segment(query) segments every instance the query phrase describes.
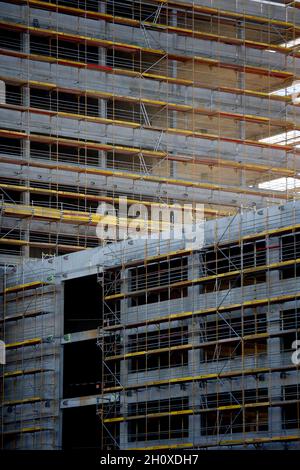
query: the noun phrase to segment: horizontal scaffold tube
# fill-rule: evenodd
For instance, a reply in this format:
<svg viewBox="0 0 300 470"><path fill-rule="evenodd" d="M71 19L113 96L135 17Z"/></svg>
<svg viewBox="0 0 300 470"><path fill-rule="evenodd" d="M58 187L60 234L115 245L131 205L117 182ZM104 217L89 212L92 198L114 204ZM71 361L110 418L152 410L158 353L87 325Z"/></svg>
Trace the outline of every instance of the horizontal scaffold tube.
<svg viewBox="0 0 300 470"><path fill-rule="evenodd" d="M121 422L137 420L144 419L154 419L173 416L184 416L195 415L212 412L221 412L228 411L254 409L270 407L276 407L287 406L291 404L296 404L300 402L300 400L283 400L281 401L276 401L272 402L268 401L262 402L244 403L240 403L232 405L227 405L215 407L207 408L197 408L185 409L176 411L149 413L141 415L122 416L110 418L104 418L103 422L106 423Z"/></svg>
<svg viewBox="0 0 300 470"><path fill-rule="evenodd" d="M278 337L283 336L292 332L300 332L300 328L298 329L293 329L285 331L281 331L272 333L265 332L253 334L244 335L240 335L236 333L231 337L208 341L204 341L200 343L194 343L180 344L168 347L138 351L131 352L117 355L113 356L106 356L103 361L112 361L132 359L132 358L153 355L164 353L166 352L171 353L175 351L187 351L197 349L206 348L217 344L220 346L225 345L229 343L240 342L245 342L254 341L262 339L267 339L273 337Z"/></svg>
<svg viewBox="0 0 300 470"><path fill-rule="evenodd" d="M94 116L90 116L85 114L74 113L61 111L55 111L48 109L15 105L1 104L0 108L15 110L17 110L28 113L45 115L88 122L121 127L127 127L133 129L143 129L162 133L171 134L200 139L236 144L243 146L257 147L265 149L270 149L279 150L296 154L300 154L300 150L297 149L296 142L293 144L284 144L269 143L258 140L237 138L203 132L181 128L164 127L153 125L147 125L131 121ZM300 127L294 126L294 129L300 131Z"/></svg>
<svg viewBox="0 0 300 470"><path fill-rule="evenodd" d="M8 130L2 128L0 131L0 136L5 137L44 143L55 144L70 147L91 149L107 151L117 153L123 153L129 155L136 156L140 155L145 157L156 158L166 158L171 161L176 161L186 163L223 167L246 170L263 173L268 172L291 177L295 176L299 173L294 169L270 165L239 162L232 160L226 160L218 157L214 158L206 156L196 155L189 155L179 154L178 156L162 151L157 151L149 149L124 146L71 139L66 138L35 134L29 134L25 132ZM229 214L225 210L223 215ZM5 162L9 163L9 159Z"/></svg>
<svg viewBox="0 0 300 470"><path fill-rule="evenodd" d="M300 105L293 102L290 96L281 96L260 91L243 88L213 85L209 80L207 83L199 82L195 82L194 80L177 77L172 77L168 75L156 74L155 73L134 71L128 69L87 63L68 59L64 59L38 54L21 52L2 48L0 54L35 61L45 62L59 65L84 69L89 69L110 74L117 75L154 80L176 85L191 86L201 89L206 89L231 94L254 97L274 101L283 102L295 106L300 106ZM243 73L251 73L257 75L264 75L264 73L255 72L253 67L242 66ZM208 59L196 59L194 56L193 61L206 64ZM210 64L209 67L223 68L218 65ZM290 83L295 76L290 74ZM281 86L288 86L285 80Z"/></svg>
<svg viewBox="0 0 300 470"><path fill-rule="evenodd" d="M180 444L171 444L151 446L132 448L131 447L127 450L145 450L147 451L154 450L175 449L182 448L180 449L191 448L197 449L202 448L207 448L212 447L225 446L229 447L234 446L256 445L260 444L276 442L289 442L296 441L300 440L300 433L293 435L283 435L268 437L249 438L237 439L219 440L219 439L214 442L213 440L207 443L193 443L189 442Z"/></svg>
<svg viewBox="0 0 300 470"><path fill-rule="evenodd" d="M184 113L198 114L206 117L224 119L247 122L252 123L282 128L300 130L300 126L298 126L292 121L276 119L273 119L263 116L237 113L215 109L210 109L203 107L196 107L189 105L160 100L148 99L150 98L137 97L121 94L120 95L112 92L105 92L91 89L65 88L52 83L46 82L34 81L30 80L26 81L22 79L0 76L0 79L7 83L10 83L28 87L48 90L65 93L75 94L77 96L83 96L109 100L112 99L137 104L142 104L162 108L168 107L169 110L173 110Z"/></svg>
<svg viewBox="0 0 300 470"><path fill-rule="evenodd" d="M170 0L165 0L163 3L169 9L197 13L215 17L219 20L223 18L236 20L237 21L269 25L277 27L282 27L294 32L300 34L300 27L291 22L256 15L252 15L245 13L241 13L229 10L224 10L217 8L209 7L202 5L198 5L194 3L181 2ZM46 10L54 11L58 13L66 13L75 16L83 17L91 19L104 20L109 22L125 24L139 27L141 23L138 20L91 10L62 5L52 2L47 2L39 0L11 0L12 3L21 4L25 4L33 8L38 8ZM289 2L296 8L300 8L300 2L296 1L294 2ZM152 2L160 6L162 2L159 0L152 0ZM155 25L157 23L151 23L151 25Z"/></svg>
<svg viewBox="0 0 300 470"><path fill-rule="evenodd" d="M206 276L198 277L200 278L191 279L180 281L174 283L142 289L135 291L124 292L111 295L104 297L104 301L114 300L118 300L130 297L139 295L145 293L150 293L159 291L167 289L187 287L197 285L201 283L207 282L214 281L218 279L222 279L239 276L242 274L245 276L248 274L254 274L268 270L280 269L284 267L295 265L300 263L300 258L290 260L277 262L264 265L230 271L223 273Z"/></svg>
<svg viewBox="0 0 300 470"><path fill-rule="evenodd" d="M265 367L246 369L248 368L232 371L219 372L197 375L180 377L168 379L163 379L146 382L138 382L128 385L121 385L110 387L105 387L103 390L104 395L117 392L123 392L129 390L142 389L160 386L170 386L178 384L214 380L218 380L224 378L230 378L264 374L289 370L299 370L299 365L290 364L292 365L284 365L276 367Z"/></svg>
<svg viewBox="0 0 300 470"><path fill-rule="evenodd" d="M208 32L185 28L178 26L156 23L145 20L144 22L137 21L137 23L128 26L142 27L142 23L145 28L153 29L164 32L176 34L180 36L189 37L206 41L222 43L228 45L240 46L267 51L272 51L287 55L291 54L298 57L300 56L296 53L293 54L293 47L287 47L283 45L274 44L269 42L265 42L239 38L235 36L227 36ZM83 37L90 44L98 45L104 47L111 47L112 41L105 41L99 38L95 38L60 32L55 32L70 39L80 41ZM125 47L129 50L138 50L138 46L130 44L116 43L120 47ZM110 14L110 18L105 18L111 21L115 18L117 19L116 23L125 22L125 19L121 20L121 17L116 17ZM28 25L29 31L41 31L46 32L42 28L30 27ZM291 28L295 29L295 24L289 27L289 23L284 23L283 24L287 29ZM23 27L26 26L15 23L13 28L17 29L17 26ZM157 51L152 49L148 48L146 50L150 52ZM8 22L2 23L7 25L14 24ZM53 30L48 30L52 33L53 33Z"/></svg>
<svg viewBox="0 0 300 470"><path fill-rule="evenodd" d="M171 314L159 317L155 317L142 321L138 321L125 324L120 324L104 327L103 330L107 332L128 329L134 329L142 326L146 326L155 324L182 320L194 317L201 316L211 315L235 310L244 309L272 304L279 304L300 298L300 293L296 293L292 294L288 294L259 299L254 299L239 303L225 305L221 305L216 307L206 308L202 309Z"/></svg>

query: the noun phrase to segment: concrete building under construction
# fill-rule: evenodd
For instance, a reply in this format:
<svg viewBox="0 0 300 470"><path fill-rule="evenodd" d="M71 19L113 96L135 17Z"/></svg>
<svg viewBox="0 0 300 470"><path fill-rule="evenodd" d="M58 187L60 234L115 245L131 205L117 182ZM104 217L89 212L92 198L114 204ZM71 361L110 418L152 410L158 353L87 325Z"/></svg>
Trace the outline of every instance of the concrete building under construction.
<svg viewBox="0 0 300 470"><path fill-rule="evenodd" d="M279 0L119 1L74 0L70 1L16 0L0 2L0 104L1 218L0 261L2 269L0 338L6 342L6 363L2 368L1 447L9 449L59 449L64 448L141 449L300 448L299 366L296 348L300 319L299 288L300 204L298 200L300 163L300 77L300 2ZM123 214L121 205L124 198L135 208L135 216L141 216L141 206L147 210L186 205L194 218L204 205L203 243L191 245L184 239L164 239L159 228L156 239L99 236L96 228L103 219L109 231L133 221L132 213Z"/></svg>

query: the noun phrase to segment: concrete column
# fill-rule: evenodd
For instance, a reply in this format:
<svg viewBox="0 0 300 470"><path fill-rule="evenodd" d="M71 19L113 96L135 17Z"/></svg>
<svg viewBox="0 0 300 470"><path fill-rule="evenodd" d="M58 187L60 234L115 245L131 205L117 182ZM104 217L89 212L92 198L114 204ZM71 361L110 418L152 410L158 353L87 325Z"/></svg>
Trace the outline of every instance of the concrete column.
<svg viewBox="0 0 300 470"><path fill-rule="evenodd" d="M267 340L268 344L268 364L272 364L273 368L280 364L281 360L280 355L281 340L280 337L272 337ZM276 305L270 305L267 313L268 325L268 332L270 333L279 332L280 328L280 308ZM280 241L278 237L272 237L266 241L267 245L267 263L275 263L280 261ZM269 407L269 430L272 434L281 433L281 407ZM269 401L278 401L281 396L281 383L279 375L278 373L272 375L271 382L269 382ZM279 285L280 277L280 272L276 270L267 273L267 284L270 290L273 284Z"/></svg>
<svg viewBox="0 0 300 470"><path fill-rule="evenodd" d="M128 422L120 423L120 448L123 449L128 447L128 424ZM122 385L126 385L128 381L129 368L128 365L128 360L120 360L120 382ZM128 299L126 298L120 301L120 313L121 323L126 323L126 319L128 310ZM130 280L128 278L129 274L129 270L123 270L121 273L122 282L121 287L121 292L127 292L129 288L130 284ZM128 399L126 393L121 393L120 414L123 415L127 415L128 411ZM123 342L123 347L122 351L125 351L128 341L128 337L126 333L122 334Z"/></svg>
<svg viewBox="0 0 300 470"><path fill-rule="evenodd" d="M104 99L99 99L98 102L98 111L99 117L106 118L107 116L107 101ZM106 55L107 57L106 49L99 47L98 52L99 50L98 57L98 61L100 65L106 65ZM106 168L106 152L102 151L98 151L99 162L99 166L102 168ZM105 6L106 5L103 4L99 5L99 11L105 11Z"/></svg>
<svg viewBox="0 0 300 470"><path fill-rule="evenodd" d="M172 110L168 112L169 127L176 128L181 126L178 126L177 111ZM169 65L169 72L172 77L177 77L177 61L171 61ZM170 177L176 178L177 174L177 162L173 161L169 161L170 169ZM171 26L177 26L177 14L176 10L172 10L169 12L170 18L170 22ZM173 47L175 47L177 39L176 35L173 35L172 42L173 40ZM174 93L179 93L179 86L175 84L174 89Z"/></svg>
<svg viewBox="0 0 300 470"><path fill-rule="evenodd" d="M201 353L201 349L193 349L188 351L189 375L195 375L199 373L200 369ZM193 383L188 387L190 388L189 399L190 401L189 406L190 408L199 409L201 402L201 394L197 383ZM188 330L189 328L189 343L196 344L200 343L199 323L197 318L192 318L189 323ZM199 438L201 425L200 415L189 416L189 438L195 439L196 435ZM188 269L188 278L193 279L199 276L198 254L189 256L188 261L189 268ZM188 301L191 311L195 311L197 298L199 297L199 286L193 286L188 288Z"/></svg>
<svg viewBox="0 0 300 470"><path fill-rule="evenodd" d="M22 239L28 241L30 240L30 220L24 219L22 222L22 233L23 231ZM28 140L23 140L23 157L26 161L30 159L30 141ZM26 206L30 205L30 193L29 191L25 191L21 193L20 200L21 204L28 205ZM29 258L30 254L30 250L29 246L23 246L22 249L22 256L28 258ZM25 180L24 182L25 184L29 181Z"/></svg>
<svg viewBox="0 0 300 470"><path fill-rule="evenodd" d="M21 47L22 51L25 53L30 53L30 34L28 33L23 33L21 36L21 42L22 40Z"/></svg>

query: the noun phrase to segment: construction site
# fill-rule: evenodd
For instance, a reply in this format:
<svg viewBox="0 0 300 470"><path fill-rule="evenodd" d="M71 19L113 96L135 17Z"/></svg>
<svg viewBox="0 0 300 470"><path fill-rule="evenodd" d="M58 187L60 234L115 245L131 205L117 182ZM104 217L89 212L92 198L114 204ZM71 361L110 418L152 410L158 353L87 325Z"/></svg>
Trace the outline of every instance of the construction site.
<svg viewBox="0 0 300 470"><path fill-rule="evenodd" d="M300 89L300 1L278 0L106 0L9 0L0 2L0 188L1 192L0 259L1 280L0 340L5 342L6 359L1 366L1 449L22 450L100 449L104 450L223 449L300 449ZM185 209L193 222L201 214L202 239L189 244L186 228L182 237L164 236L164 232ZM153 219L141 234L127 232L130 224L140 227L151 211L169 210L169 220ZM131 207L124 213L123 201Z"/></svg>

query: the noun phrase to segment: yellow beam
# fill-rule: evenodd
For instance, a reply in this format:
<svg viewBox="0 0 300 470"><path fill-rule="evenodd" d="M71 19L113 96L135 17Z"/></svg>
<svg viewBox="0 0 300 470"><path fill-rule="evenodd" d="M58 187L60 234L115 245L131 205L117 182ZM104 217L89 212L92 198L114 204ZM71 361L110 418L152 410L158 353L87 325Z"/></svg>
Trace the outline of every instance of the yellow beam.
<svg viewBox="0 0 300 470"><path fill-rule="evenodd" d="M34 433L44 431L49 431L49 428L41 427L27 427L17 430L7 431L3 432L3 435L10 435L17 434L22 433L20 434L27 433Z"/></svg>
<svg viewBox="0 0 300 470"><path fill-rule="evenodd" d="M34 194L38 194L51 195L58 197L72 198L76 199L96 201L103 202L107 202L112 204L117 202L117 197L110 197L85 193L57 190L45 188L36 187L13 184L0 183L0 189L7 190L12 190L18 192L29 192ZM161 207L162 203L153 202L134 199L130 198L126 198L127 204L140 204L144 205L148 207ZM187 211L197 211L197 208L187 207ZM163 207L173 207L173 205L165 203ZM212 213L212 211L208 211L208 215ZM204 211L205 214L205 208Z"/></svg>
<svg viewBox="0 0 300 470"><path fill-rule="evenodd" d="M47 285L50 284L44 281L34 281L32 282L31 282L14 286L6 288L5 287L4 293L8 294L10 293L27 290L29 289L33 289L41 287L45 286L43 285Z"/></svg>
<svg viewBox="0 0 300 470"><path fill-rule="evenodd" d="M104 328L105 331L112 331L135 328L139 326L148 325L159 323L175 321L193 317L196 316L215 314L223 312L254 307L271 304L282 303L287 302L287 301L300 298L300 293L290 294L277 296L268 298L259 299L255 299L239 303L224 305L218 307L214 307L210 308L183 312L160 317L155 317L148 320L125 324L125 325L118 324L118 325L109 326Z"/></svg>
<svg viewBox="0 0 300 470"><path fill-rule="evenodd" d="M269 367L264 367L248 369L244 369L235 371L223 372L181 377L169 379L164 379L141 383L137 383L125 386L121 386L107 387L103 389L104 394L108 394L112 392L122 392L128 390L138 389L145 388L168 385L167 386L176 384L202 381L213 380L224 378L240 377L241 376L263 374L271 373L276 371L289 370L296 369L297 370L299 366L295 365L288 365L286 366L280 366L273 368Z"/></svg>
<svg viewBox="0 0 300 470"><path fill-rule="evenodd" d="M58 249L61 251L69 252L80 251L90 248L83 245L80 246L76 245L66 245L58 243L35 242L24 240L8 238L5 238L5 237L0 239L0 244L8 245L25 246L35 247L46 248L53 248Z"/></svg>
<svg viewBox="0 0 300 470"><path fill-rule="evenodd" d="M223 273L207 276L203 276L198 278L187 280L182 281L178 281L175 283L162 286L148 287L150 288L135 291L125 292L104 297L105 300L119 299L138 295L143 293L147 290L148 293L166 289L196 285L203 282L213 281L219 279L237 276L242 274L245 275L253 273L256 273L267 270L279 269L283 267L290 266L295 264L300 263L300 258L290 260L267 264L268 265L257 266L240 270L230 271Z"/></svg>
<svg viewBox="0 0 300 470"><path fill-rule="evenodd" d="M212 157L197 155L177 155L179 156L170 155L166 152L158 151L153 151L146 149L123 146L95 143L71 139L67 139L49 136L42 136L34 134L29 134L21 132L7 131L4 129L0 129L0 136L2 135L9 138L27 139L31 141L37 142L52 143L65 146L81 148L89 148L107 151L111 151L117 153L123 153L134 156L141 155L153 158L167 158L169 160L187 163L200 164L211 166L235 168L236 169L243 169L251 171L276 173L287 176L296 176L297 171L294 169L290 169L283 167L277 167L268 165L247 163L240 163L235 161L227 160L218 157L214 159ZM2 161L8 163L12 161L11 159L7 158Z"/></svg>
<svg viewBox="0 0 300 470"><path fill-rule="evenodd" d="M26 404L35 403L43 400L42 399L41 397L30 397L28 398L15 400L5 401L2 404L5 406L13 406L21 404Z"/></svg>
<svg viewBox="0 0 300 470"><path fill-rule="evenodd" d="M262 142L262 141L250 139L244 139L222 136L224 135L214 134L197 131L182 128L164 127L145 125L136 122L91 116L83 114L49 110L40 108L30 108L21 106L2 104L0 107L11 109L20 109L28 113L56 116L58 117L96 123L121 127L126 127L134 129L148 129L152 131L163 132L169 134L182 135L188 137L197 138L206 140L233 143L245 146L273 149L284 151L294 151L297 155L300 151L297 150L296 143L292 145L285 145ZM300 130L300 125L298 129L294 124L293 129Z"/></svg>
<svg viewBox="0 0 300 470"><path fill-rule="evenodd" d="M257 334L238 336L227 338L220 340L210 341L206 341L201 343L193 344L189 343L187 344L161 348L145 350L128 353L117 355L109 356L105 357L104 361L123 360L130 359L134 357L146 356L151 355L160 354L166 352L170 353L174 351L180 351L185 350L198 349L216 343L220 344L224 344L236 341L250 341L260 339L267 338L271 335L268 333L257 333Z"/></svg>
<svg viewBox="0 0 300 470"><path fill-rule="evenodd" d="M264 99L286 102L293 105L291 98L284 96L278 96L273 94L246 89L222 86L214 86L209 83L194 82L192 79L186 79L147 72L140 72L119 68L115 68L93 64L87 64L83 62L73 60L56 58L51 56L47 56L39 54L30 54L6 49L2 49L1 54L34 60L82 68L94 69L103 72L135 77L142 77L160 81L188 86L196 86L200 88L222 91L222 92L257 97ZM203 63L220 68L223 65L217 61L210 59L206 59L196 56L188 58L192 62ZM257 75L265 75L267 69L263 69L259 67L244 66L241 71L251 73ZM165 51L140 48L136 46L137 50L165 56ZM169 60L186 61L186 56L172 55L168 55ZM124 47L129 48L127 44L113 43L113 48L123 50ZM272 71L268 70L267 76L283 73L279 71ZM224 64L223 68L234 68L234 64ZM288 72L290 79L296 78L293 74ZM12 23L11 28L15 25L20 27L20 25ZM285 48L281 48L286 52L290 49ZM50 36L51 30L46 30ZM294 56L299 57L295 52ZM56 36L55 31L52 35Z"/></svg>
<svg viewBox="0 0 300 470"><path fill-rule="evenodd" d="M31 339L18 342L10 343L6 344L6 349L15 349L23 347L32 346L43 343L41 338L33 338Z"/></svg>
<svg viewBox="0 0 300 470"><path fill-rule="evenodd" d="M242 236L238 239L231 239L229 243L241 243L245 241L250 240L257 239L265 237L271 237L277 234L288 232L292 232L296 231L300 229L300 224L294 224L288 226L280 227L275 229L271 229L260 232L254 232L254 233ZM169 258L169 253L148 257L143 258L139 260L130 261L122 265L128 267L135 265L142 265L147 264L148 260L153 261L158 260L162 258ZM170 252L171 256L175 253L178 255L183 255L190 254L192 250L178 250L177 252ZM206 246L215 246L220 247L218 246L228 245L228 241L219 242L217 240L216 243ZM119 265L112 267L114 268L118 267Z"/></svg>
<svg viewBox="0 0 300 470"><path fill-rule="evenodd" d="M65 164L59 164L51 163L47 164L40 162L30 161L30 166L40 168L46 168L89 174L94 174L102 176L137 180L147 181L157 183L163 183L177 186L181 186L214 191L222 191L232 193L247 194L247 195L267 197L280 200L284 199L282 194L275 194L271 191L246 188L227 186L211 183L203 183L196 181L187 180L156 176L157 175L145 175L137 173L124 172L119 170L106 170L102 169L76 166ZM1 158L2 163L3 161L13 163L14 159ZM18 159L19 164L26 160Z"/></svg>
<svg viewBox="0 0 300 470"><path fill-rule="evenodd" d="M262 16L252 15L245 13L240 13L232 11L192 4L190 3L165 0L163 3L169 8L179 10L185 9L187 11L201 14L215 16L219 20L223 18L232 19L238 21L270 25L287 29L296 33L300 32L300 28L295 24L291 22L279 20ZM12 0L13 3L26 4L33 8L39 8L47 10L55 11L59 13L64 13L71 14L75 16L81 16L93 19L104 20L108 22L119 23L133 26L140 27L141 23L139 20L100 12L91 11L91 10L61 5L51 2L47 2L39 0ZM161 5L161 0L152 0L152 3L156 3L157 5ZM300 2L295 1L293 5L297 8Z"/></svg>
<svg viewBox="0 0 300 470"><path fill-rule="evenodd" d="M23 369L6 372L3 375L4 378L12 378L21 376L26 375L32 375L40 373L47 372L47 369L37 368L35 369Z"/></svg>
<svg viewBox="0 0 300 470"><path fill-rule="evenodd" d="M21 217L21 218L28 217L38 219L68 223L73 223L85 224L95 226L103 221L106 224L111 226L128 227L128 218L121 218L116 216L102 215L96 213L92 213L80 211L62 210L37 206L29 206L21 204L3 203L1 206L3 215ZM159 231L169 228L170 224L166 222L161 223L150 220L148 220L148 230ZM135 219L135 222L144 226L144 219ZM5 292L12 292L14 288L5 289ZM32 282L27 288L31 288ZM36 281L37 283L41 281Z"/></svg>
<svg viewBox="0 0 300 470"><path fill-rule="evenodd" d="M292 441L296 441L300 440L300 434L296 435L276 436L271 437L249 438L231 440L226 440L212 441L206 444L198 444L189 442L185 444L180 444L181 448L202 448L222 446L248 445L253 445L261 443L284 442ZM131 448L128 450L143 450L143 451L177 448L179 447L172 447L172 444L170 445L167 444L163 446L148 446L135 448Z"/></svg>
<svg viewBox="0 0 300 470"><path fill-rule="evenodd" d="M0 76L0 79L7 83L11 82L28 86L32 88L36 87L38 88L55 90L59 92L63 92L72 93L81 96L86 96L97 97L108 100L111 99L138 104L142 103L149 106L165 108L168 107L168 109L186 113L188 112L205 116L238 121L245 121L265 125L283 128L298 129L295 122L286 120L274 119L262 116L221 111L217 109L213 110L202 107L195 107L191 105L187 105L165 101L125 95L119 95L112 92L105 92L89 89L64 88L54 84L50 84L47 82L41 82L28 80L27 82L22 79Z"/></svg>
<svg viewBox="0 0 300 470"><path fill-rule="evenodd" d="M266 402L261 402L241 404L229 405L212 408L190 409L176 411L162 412L152 413L141 415L137 415L123 416L111 418L106 418L102 421L105 423L122 422L143 419L154 419L172 416L179 416L194 415L206 413L213 411L228 411L252 408L268 407L273 405L268 401ZM278 406L278 403L275 405Z"/></svg>
<svg viewBox="0 0 300 470"><path fill-rule="evenodd" d="M198 39L231 45L240 46L262 50L269 50L286 55L293 53L293 47L286 47L279 45L266 42L243 39L233 36L228 36L180 27L157 23L150 22L146 20L142 22L144 26L161 31L186 36L190 36ZM92 45L109 48L124 49L134 52L144 51L153 54L162 54L161 50L150 48L145 48L135 45L96 38L89 36L79 35L57 31L15 23L7 21L2 21L0 24L4 27L18 30L31 32L48 36L55 36L62 39L76 41L80 43L85 42ZM171 56L177 56L177 54L168 54ZM299 57L296 52L294 56Z"/></svg>
<svg viewBox="0 0 300 470"><path fill-rule="evenodd" d="M194 447L193 444L194 443L185 443L180 444L169 444L152 446L133 448L128 448L128 450L136 451L143 450L148 450L146 451L155 450L175 449L182 449Z"/></svg>

